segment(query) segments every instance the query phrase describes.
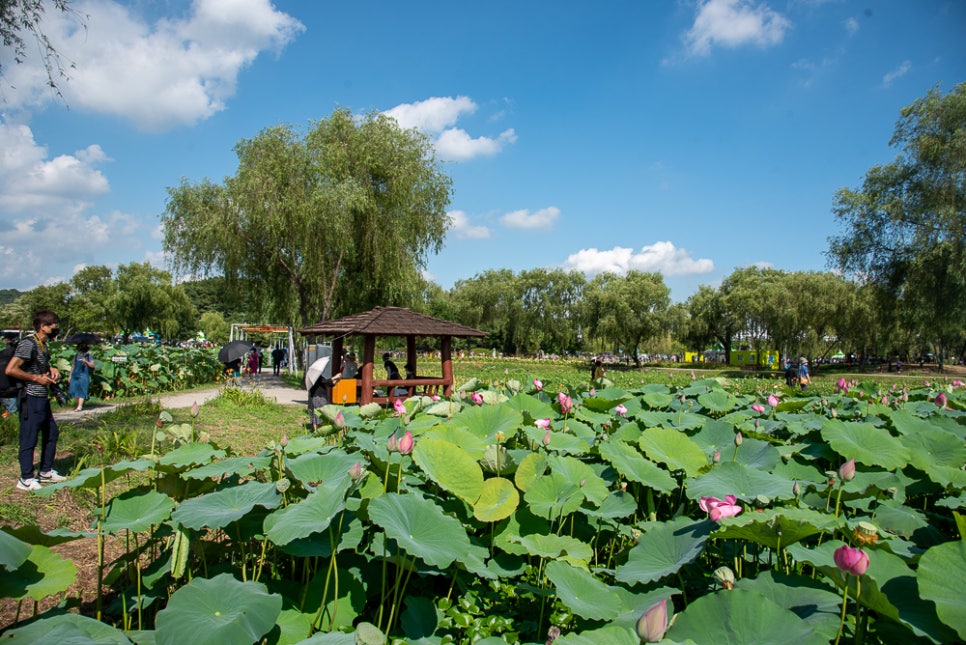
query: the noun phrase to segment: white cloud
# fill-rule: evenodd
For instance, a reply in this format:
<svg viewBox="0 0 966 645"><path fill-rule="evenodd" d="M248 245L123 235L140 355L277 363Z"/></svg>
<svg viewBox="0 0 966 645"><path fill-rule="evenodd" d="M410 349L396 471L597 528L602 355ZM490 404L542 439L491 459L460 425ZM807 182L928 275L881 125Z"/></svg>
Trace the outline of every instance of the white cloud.
<svg viewBox="0 0 966 645"><path fill-rule="evenodd" d="M187 19L162 19L151 25L126 6L110 1L88 2L72 5L75 13L84 17L84 28L79 28L72 16L53 11L47 12L44 28L53 45L68 66L69 79L57 85L69 106L127 118L146 130L161 130L202 120L224 109L226 100L235 94L237 75L264 50L279 51L305 28L292 17L273 8L269 0L196 0ZM38 56L9 69L11 90L4 89L8 108L26 108L42 105L53 98Z"/></svg>
<svg viewBox="0 0 966 645"><path fill-rule="evenodd" d="M470 98L463 96L453 97L433 97L420 102L399 105L386 111L385 114L395 119L402 129L415 128L427 134L437 134L454 125L463 114L472 114L477 110L477 106Z"/></svg>
<svg viewBox="0 0 966 645"><path fill-rule="evenodd" d="M416 128L428 135L436 137L434 143L436 151L441 159L449 161L463 161L482 156L492 156L498 154L507 145L514 143L517 139L515 131L511 128L504 131L495 138L483 136L474 138L463 129L454 127L461 117L471 115L477 111L478 107L470 98L463 96L456 97L434 97L418 102L398 105L383 113L395 119L402 129Z"/></svg>
<svg viewBox="0 0 966 645"><path fill-rule="evenodd" d="M847 33L851 36L858 32L860 28L860 24L857 19L853 17L849 17L845 22L845 26Z"/></svg>
<svg viewBox="0 0 966 645"><path fill-rule="evenodd" d="M560 210L556 207L553 206L538 210L532 213L526 209L513 211L504 215L500 218L500 222L505 226L509 228L526 229L534 230L539 229L549 230L560 215Z"/></svg>
<svg viewBox="0 0 966 645"><path fill-rule="evenodd" d="M790 21L781 14L773 10L766 3L756 3L751 0L708 0L699 4L695 22L684 37L688 52L692 55L708 55L714 45L733 48L748 44L752 44L763 48L781 43L785 33L791 26Z"/></svg>
<svg viewBox="0 0 966 645"><path fill-rule="evenodd" d="M647 272L658 272L667 276L704 274L713 271L714 265L711 259L693 259L686 250L677 248L669 240L642 247L637 253L630 248L618 247L608 250L599 250L595 248L584 249L569 256L563 267L590 275L607 272L623 275L632 270Z"/></svg>
<svg viewBox="0 0 966 645"><path fill-rule="evenodd" d="M471 224L468 215L463 211L457 210L447 212L450 222L450 230L457 239L485 239L490 237L490 229L484 226L475 226Z"/></svg>
<svg viewBox="0 0 966 645"><path fill-rule="evenodd" d="M897 79L907 74L911 70L912 66L911 62L909 60L905 60L895 69L884 75L882 82L884 87L888 87Z"/></svg>
<svg viewBox="0 0 966 645"><path fill-rule="evenodd" d="M35 142L30 128L25 125L12 125L0 120L0 209L0 213L11 213L76 212L84 207L89 200L109 192L109 186L106 178L94 165L108 158L96 143L71 155L61 155L49 160L47 149Z"/></svg>

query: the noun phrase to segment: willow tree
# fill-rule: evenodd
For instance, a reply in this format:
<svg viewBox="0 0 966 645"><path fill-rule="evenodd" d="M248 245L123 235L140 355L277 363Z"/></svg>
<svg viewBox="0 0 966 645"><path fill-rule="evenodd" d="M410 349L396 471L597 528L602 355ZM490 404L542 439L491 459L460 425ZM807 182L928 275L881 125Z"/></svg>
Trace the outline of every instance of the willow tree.
<svg viewBox="0 0 966 645"><path fill-rule="evenodd" d="M588 324L591 333L632 354L636 365L640 366L638 349L641 344L658 338L668 330L668 311L670 304L670 293L660 273L651 272L630 271L624 276L603 272L590 281L584 291L589 319Z"/></svg>
<svg viewBox="0 0 966 645"><path fill-rule="evenodd" d="M902 110L890 144L901 152L893 162L870 169L860 189L841 189L835 197L834 214L845 230L830 239L829 258L839 269L875 286L888 297L900 321L924 339L930 339L936 344L940 361L951 341L962 336L966 314L966 82L944 96L936 89Z"/></svg>
<svg viewBox="0 0 966 645"><path fill-rule="evenodd" d="M163 221L165 246L176 271L198 275L221 275L261 307L260 313L275 320L306 324L380 305L409 305L417 299L422 285L420 274L430 254L440 250L449 221L446 213L452 182L442 171L429 140L416 130L402 130L392 118L372 114L360 120L341 108L326 119L313 124L304 136L287 126L273 126L235 145L239 163L236 174L219 185L206 180L193 184L185 181L170 190Z"/></svg>

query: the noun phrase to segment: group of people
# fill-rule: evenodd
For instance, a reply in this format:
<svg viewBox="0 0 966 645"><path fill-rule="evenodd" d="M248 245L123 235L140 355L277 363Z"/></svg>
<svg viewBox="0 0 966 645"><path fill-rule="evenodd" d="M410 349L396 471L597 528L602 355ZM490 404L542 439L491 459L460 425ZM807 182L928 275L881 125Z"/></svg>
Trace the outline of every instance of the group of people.
<svg viewBox="0 0 966 645"><path fill-rule="evenodd" d="M20 475L16 487L21 490L32 491L40 489L44 483L55 483L67 479L53 468L60 428L53 416L50 400L51 394L66 400L59 387L60 372L52 363L49 343L59 336L59 317L54 311L44 310L36 313L33 318L33 332L17 342L7 337L5 377L12 383L20 383L14 395L3 399L4 415L19 414L19 447L18 456ZM80 411L88 397L91 375L95 367L88 343L80 343L73 359L68 391L70 397L76 400L75 410ZM34 455L39 440L40 458L39 470L35 470Z"/></svg>
<svg viewBox="0 0 966 645"><path fill-rule="evenodd" d="M800 386L802 391L806 391L808 386L811 382L811 379L808 366L808 360L804 357L800 357L798 366L794 365L786 359L785 366L785 377L787 386L792 387L796 385Z"/></svg>

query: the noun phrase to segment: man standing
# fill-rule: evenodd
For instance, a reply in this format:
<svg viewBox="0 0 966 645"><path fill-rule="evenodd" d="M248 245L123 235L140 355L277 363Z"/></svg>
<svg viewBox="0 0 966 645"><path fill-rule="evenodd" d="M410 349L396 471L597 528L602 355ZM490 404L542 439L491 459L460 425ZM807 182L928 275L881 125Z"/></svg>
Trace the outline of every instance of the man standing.
<svg viewBox="0 0 966 645"><path fill-rule="evenodd" d="M24 381L24 392L20 407L19 462L21 473L16 488L27 491L38 490L42 483L60 482L67 479L53 469L59 430L53 416L48 396L48 386L56 384L60 372L50 365L49 341L55 338L59 332L59 316L51 311L45 310L36 313L33 320L34 332L19 343L6 368L6 375ZM34 477L34 453L39 437L42 441L39 478Z"/></svg>

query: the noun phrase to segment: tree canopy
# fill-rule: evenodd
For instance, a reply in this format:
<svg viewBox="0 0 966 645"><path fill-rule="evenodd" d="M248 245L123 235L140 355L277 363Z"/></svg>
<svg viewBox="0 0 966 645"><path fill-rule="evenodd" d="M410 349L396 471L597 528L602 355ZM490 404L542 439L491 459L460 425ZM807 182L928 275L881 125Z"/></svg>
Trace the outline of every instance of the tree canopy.
<svg viewBox="0 0 966 645"><path fill-rule="evenodd" d="M962 321L966 315L966 82L944 96L937 87L901 111L890 145L900 150L895 161L869 170L860 189L841 189L835 197L834 214L844 227L843 233L830 239L829 259L841 270L875 286L894 301L898 318L925 338L931 338L943 348L962 333Z"/></svg>
<svg viewBox="0 0 966 645"><path fill-rule="evenodd" d="M306 324L382 305L412 305L422 292L421 272L429 255L440 250L449 222L447 213L452 181L442 171L429 140L416 130L402 130L392 118L374 113L358 120L347 109L338 109L329 118L316 122L304 136L286 126L273 126L235 145L240 164L235 175L218 185L207 180L171 188L163 219L165 250L170 254L175 270L197 275L223 274L229 285L247 290L255 302L262 303L262 315L277 320Z"/></svg>

